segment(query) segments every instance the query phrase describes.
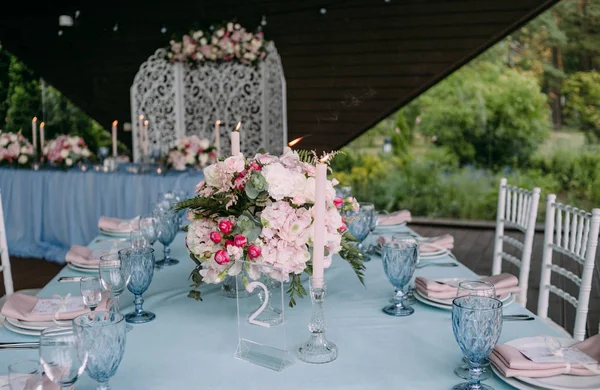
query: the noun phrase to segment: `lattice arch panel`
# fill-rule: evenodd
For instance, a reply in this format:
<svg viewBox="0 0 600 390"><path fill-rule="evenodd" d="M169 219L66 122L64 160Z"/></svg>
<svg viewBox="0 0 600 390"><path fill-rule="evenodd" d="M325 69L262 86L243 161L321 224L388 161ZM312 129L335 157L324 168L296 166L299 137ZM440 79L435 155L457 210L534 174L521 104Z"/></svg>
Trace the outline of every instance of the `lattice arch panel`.
<svg viewBox="0 0 600 390"><path fill-rule="evenodd" d="M208 63L198 66L180 63L173 64L166 60L166 49L159 49L141 65L131 88L131 108L134 161L139 161L142 153L139 140L138 117L143 114L149 122L148 132L150 144L160 148L162 153L166 153L176 140L185 135L197 135L202 138L213 139L215 121L221 120L220 133L222 155L228 155L230 150L229 134L238 122L243 122L240 134L242 152L247 156L253 156L261 147L274 154L280 154L287 141L286 86L281 60L272 42L268 44L266 59L257 66L252 66L235 63Z"/></svg>

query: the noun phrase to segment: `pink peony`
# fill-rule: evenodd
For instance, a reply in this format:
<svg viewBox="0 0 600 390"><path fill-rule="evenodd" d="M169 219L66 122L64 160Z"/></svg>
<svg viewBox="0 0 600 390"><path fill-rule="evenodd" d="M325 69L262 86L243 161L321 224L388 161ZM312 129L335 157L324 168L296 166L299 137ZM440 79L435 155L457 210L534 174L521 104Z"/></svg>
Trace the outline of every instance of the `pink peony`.
<svg viewBox="0 0 600 390"><path fill-rule="evenodd" d="M217 263L217 264L222 265L230 262L230 257L226 250L218 250L215 254L214 258Z"/></svg>
<svg viewBox="0 0 600 390"><path fill-rule="evenodd" d="M222 239L222 235L218 232L214 231L216 232L211 232L209 236L212 242L213 242L216 244L220 243Z"/></svg>
<svg viewBox="0 0 600 390"><path fill-rule="evenodd" d="M220 222L219 222L218 226L220 231L224 233L225 234L230 234L233 229L233 224L228 220L224 220Z"/></svg>
<svg viewBox="0 0 600 390"><path fill-rule="evenodd" d="M252 259L258 258L261 254L261 248L253 244L248 247L248 256Z"/></svg>
<svg viewBox="0 0 600 390"><path fill-rule="evenodd" d="M344 202L343 198L339 197L335 197L333 202L336 208L341 208L343 206Z"/></svg>
<svg viewBox="0 0 600 390"><path fill-rule="evenodd" d="M235 246L239 247L243 247L247 245L247 241L246 237L241 234L237 234L234 238L234 242Z"/></svg>

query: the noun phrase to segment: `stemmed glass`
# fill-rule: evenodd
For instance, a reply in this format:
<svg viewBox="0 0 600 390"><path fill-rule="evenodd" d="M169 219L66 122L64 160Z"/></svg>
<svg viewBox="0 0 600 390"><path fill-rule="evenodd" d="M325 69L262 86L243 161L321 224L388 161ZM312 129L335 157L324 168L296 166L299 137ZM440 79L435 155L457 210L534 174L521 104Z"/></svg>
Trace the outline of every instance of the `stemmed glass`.
<svg viewBox="0 0 600 390"><path fill-rule="evenodd" d="M102 297L101 294L102 287L101 286L100 279L97 277L83 277L80 281L80 289L83 299L84 304L92 311L94 311L100 302Z"/></svg>
<svg viewBox="0 0 600 390"><path fill-rule="evenodd" d="M79 351L80 356L87 356L87 364L85 368L88 375L98 383L96 390L110 390L109 381L115 374L120 364L124 353L126 341L126 330L124 317L121 313L98 311L92 313L81 315L73 320L73 329L78 339Z"/></svg>
<svg viewBox="0 0 600 390"><path fill-rule="evenodd" d="M153 278L155 257L154 256L154 249L150 248L131 248L129 249L123 249L119 251L119 257L126 267L130 276L127 285L128 290L135 295L135 311L125 316L126 322L138 324L152 321L155 317L155 313L143 311L143 300L142 295L148 288Z"/></svg>
<svg viewBox="0 0 600 390"><path fill-rule="evenodd" d="M405 316L412 315L415 310L411 307L406 305L405 298L404 287L411 279L415 270L419 255L419 246L417 238L409 235L403 236L395 236L389 241L382 245L382 259L384 270L391 283L395 288L395 294L391 305L385 306L382 310L387 314L397 316Z"/></svg>
<svg viewBox="0 0 600 390"><path fill-rule="evenodd" d="M148 243L145 237L142 232L138 230L131 231L130 238L131 247L134 248L142 248L147 247Z"/></svg>
<svg viewBox="0 0 600 390"><path fill-rule="evenodd" d="M72 328L47 328L41 332L40 341L40 360L49 379L56 384L60 385L62 389L73 389L76 381L83 372L87 362L87 353L79 353L78 347L79 342Z"/></svg>
<svg viewBox="0 0 600 390"><path fill-rule="evenodd" d="M375 207L373 203L368 203L360 202L359 205L361 210L365 212L370 215L370 232L371 232L375 229L376 223Z"/></svg>
<svg viewBox="0 0 600 390"><path fill-rule="evenodd" d="M141 217L140 216L139 225L139 230L144 237L145 237L148 242L149 246L153 246L157 239L156 226L156 217L152 215L146 215Z"/></svg>
<svg viewBox="0 0 600 390"><path fill-rule="evenodd" d="M112 303L110 306L110 311L120 312L119 297L127 285L129 276L126 269L116 253L112 253L101 256L99 266L100 278L103 288L108 291L112 299Z"/></svg>
<svg viewBox="0 0 600 390"><path fill-rule="evenodd" d="M494 390L489 386L481 384L482 362L488 358L500 335L502 327L502 302L495 298L475 295L461 296L454 299L452 310L452 322L454 335L463 355L469 361L469 375L468 382L459 384L451 388L455 390Z"/></svg>
<svg viewBox="0 0 600 390"><path fill-rule="evenodd" d="M14 390L37 389L42 387L42 369L38 360L23 360L9 365L8 370L9 390Z"/></svg>
<svg viewBox="0 0 600 390"><path fill-rule="evenodd" d="M352 187L350 186L336 186L335 188L336 196L345 199L350 196L352 195Z"/></svg>
<svg viewBox="0 0 600 390"><path fill-rule="evenodd" d="M456 297L469 296L481 296L495 298L496 296L496 291L494 285L490 282L478 280L471 281L464 281L459 283ZM463 379L469 379L469 367L468 360L463 356L463 363L454 369L454 373L459 377ZM489 362L486 358L482 363L481 372L478 380L485 380L491 378L491 371L489 368Z"/></svg>
<svg viewBox="0 0 600 390"><path fill-rule="evenodd" d="M371 220L371 214L367 209L367 211L360 209L358 212L346 211L343 215L343 219L350 232L358 241L358 248L361 252L363 256L363 261L368 261L371 259L369 255L364 252L362 242L366 239L370 232Z"/></svg>
<svg viewBox="0 0 600 390"><path fill-rule="evenodd" d="M179 263L179 261L170 257L170 245L174 240L179 228L178 215L173 211L167 210L165 211L156 213L156 225L157 239L164 247L164 257L165 258L155 263L160 267L165 266L171 266Z"/></svg>

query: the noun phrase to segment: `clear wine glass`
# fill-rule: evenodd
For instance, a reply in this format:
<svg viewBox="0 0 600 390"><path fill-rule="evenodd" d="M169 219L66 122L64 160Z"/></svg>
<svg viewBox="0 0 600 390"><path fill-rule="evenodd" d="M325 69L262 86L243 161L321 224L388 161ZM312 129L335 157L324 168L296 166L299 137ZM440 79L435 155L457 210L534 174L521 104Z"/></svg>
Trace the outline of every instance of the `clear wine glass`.
<svg viewBox="0 0 600 390"><path fill-rule="evenodd" d="M156 219L157 240L164 246L164 258L156 263L158 267L167 266L171 266L179 263L179 261L170 257L170 245L174 240L179 228L178 214L173 211L169 210L166 211L155 213Z"/></svg>
<svg viewBox="0 0 600 390"><path fill-rule="evenodd" d="M502 303L498 299L485 296L470 295L454 298L452 310L452 321L454 336L464 356L469 361L469 375L468 382L459 384L453 387L452 390L494 390L489 386L481 384L482 364L489 356L499 338L502 327Z"/></svg>
<svg viewBox="0 0 600 390"><path fill-rule="evenodd" d="M78 345L78 340L72 328L47 328L41 332L40 341L40 360L49 379L63 389L74 389L74 384L83 372L87 361L87 354L79 354Z"/></svg>
<svg viewBox="0 0 600 390"><path fill-rule="evenodd" d="M112 302L110 306L110 310L116 312L120 312L119 297L124 290L127 284L129 276L126 269L121 262L117 253L110 253L100 257L99 267L101 284L105 290L109 292Z"/></svg>
<svg viewBox="0 0 600 390"><path fill-rule="evenodd" d="M395 295L391 305L386 306L382 309L386 314L396 316L408 316L414 314L414 309L406 305L405 298L404 287L411 279L415 271L419 255L419 246L417 237L407 235L405 236L392 237L392 239L382 245L382 261L385 273L392 284L395 288Z"/></svg>
<svg viewBox="0 0 600 390"><path fill-rule="evenodd" d="M358 241L358 248L361 252L363 256L364 261L368 261L371 259L369 255L364 252L362 242L366 239L370 232L370 228L371 220L370 212L359 209L358 212L347 211L343 213L343 219L349 231Z"/></svg>
<svg viewBox="0 0 600 390"><path fill-rule="evenodd" d="M42 368L38 360L24 360L8 365L8 377L10 390L40 389L42 385Z"/></svg>
<svg viewBox="0 0 600 390"><path fill-rule="evenodd" d="M96 312L85 314L78 317L73 320L73 330L77 337L79 345L78 351L81 356L87 356L87 363L85 369L88 375L98 383L96 390L110 390L109 380L115 375L120 364L125 350L126 338L126 325L123 314L112 312L96 311Z"/></svg>
<svg viewBox="0 0 600 390"><path fill-rule="evenodd" d="M83 277L80 282L80 289L83 299L84 304L92 311L94 311L100 302L102 297L101 294L102 288L99 277Z"/></svg>
<svg viewBox="0 0 600 390"><path fill-rule="evenodd" d="M137 230L135 230L130 232L130 239L131 247L134 248L143 248L149 245L144 235L141 231Z"/></svg>
<svg viewBox="0 0 600 390"><path fill-rule="evenodd" d="M375 208L374 204L370 203L368 203L360 202L359 205L361 210L362 210L370 216L370 232L372 232L375 228L376 219L375 216Z"/></svg>
<svg viewBox="0 0 600 390"><path fill-rule="evenodd" d="M149 246L151 246L155 243L157 239L156 224L156 217L153 215L145 215L140 217L139 224L139 230L149 243Z"/></svg>

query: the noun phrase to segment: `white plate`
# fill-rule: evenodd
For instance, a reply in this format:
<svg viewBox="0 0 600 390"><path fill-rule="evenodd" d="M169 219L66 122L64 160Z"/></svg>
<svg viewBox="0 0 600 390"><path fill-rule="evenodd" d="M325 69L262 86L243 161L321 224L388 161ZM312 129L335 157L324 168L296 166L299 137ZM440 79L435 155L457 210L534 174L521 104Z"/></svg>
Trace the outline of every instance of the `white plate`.
<svg viewBox="0 0 600 390"><path fill-rule="evenodd" d="M420 252L418 256L422 259L429 259L434 258L447 256L449 254L449 250L441 249L436 251L430 252L424 252L426 253Z"/></svg>
<svg viewBox="0 0 600 390"><path fill-rule="evenodd" d="M77 268L88 269L93 270L91 269L98 270L99 270L99 264L97 265L84 264L75 262L70 262Z"/></svg>
<svg viewBox="0 0 600 390"><path fill-rule="evenodd" d="M58 326L63 327L71 327L71 321L59 321L56 323L51 321L49 322L35 322L23 321L18 319L6 317L5 321L18 328L26 330L34 330L41 331L47 328L52 327Z"/></svg>
<svg viewBox="0 0 600 390"><path fill-rule="evenodd" d="M41 334L41 331L37 330L29 330L17 327L13 325L8 322L5 322L4 325L5 329L6 329L15 333L32 336L38 336L38 338Z"/></svg>
<svg viewBox="0 0 600 390"><path fill-rule="evenodd" d="M596 390L600 389L600 375L590 376L557 375L557 376L542 378L515 377L520 381L529 385L543 389L550 390ZM568 347L577 342L576 340L565 338L553 338L558 341L559 341L562 347ZM511 342L505 343L516 348L528 339L532 338L523 338L510 341Z"/></svg>
<svg viewBox="0 0 600 390"><path fill-rule="evenodd" d="M131 232L131 230L121 231L117 231L100 229L101 234L112 237L129 237Z"/></svg>
<svg viewBox="0 0 600 390"><path fill-rule="evenodd" d="M99 268L92 269L86 268L81 268L71 263L67 263L67 266L72 269L79 272L85 273L89 273L96 274L99 272Z"/></svg>
<svg viewBox="0 0 600 390"><path fill-rule="evenodd" d="M520 381L515 378L508 378L502 375L503 374L492 365L494 364L490 364L491 367L493 372L495 373L498 378L518 390L542 390L541 388L529 385Z"/></svg>
<svg viewBox="0 0 600 390"><path fill-rule="evenodd" d="M421 294L416 289L414 292L415 299L427 305L439 308L446 310L452 310L452 300L445 300L426 297ZM499 298L503 303L503 307L507 306L514 302L514 298L513 294L507 294Z"/></svg>

